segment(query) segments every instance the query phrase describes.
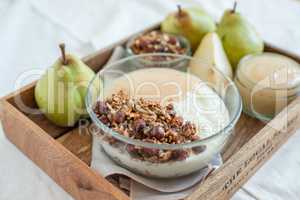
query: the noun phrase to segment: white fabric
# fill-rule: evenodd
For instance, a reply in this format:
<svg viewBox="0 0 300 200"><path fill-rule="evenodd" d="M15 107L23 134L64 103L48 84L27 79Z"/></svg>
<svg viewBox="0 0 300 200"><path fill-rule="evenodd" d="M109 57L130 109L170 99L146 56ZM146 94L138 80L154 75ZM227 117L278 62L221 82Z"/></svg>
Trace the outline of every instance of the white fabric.
<svg viewBox="0 0 300 200"><path fill-rule="evenodd" d="M38 78L44 69L51 65L59 54L57 44L63 40L67 45L67 49L80 55L84 55L114 42L126 35L158 21L164 17L168 11L174 10L178 1L150 0L91 0L87 1L81 0L0 0L0 95L2 96L15 89L15 83L20 75L29 70L35 69L34 74L17 84L16 88ZM0 200L12 199L16 200L31 199L62 199L72 199L45 174L5 139L1 129L0 134ZM244 187L243 191L238 192L233 199L285 199L294 200L299 199L300 193L300 172L299 168L300 158L297 154L299 150L300 134L296 134ZM296 53L300 54L300 29L299 25L300 13L300 2L296 0L238 0L238 8L254 25L265 40ZM183 6L197 1L216 19L220 18L224 9L232 6L232 1L224 0L185 0Z"/></svg>

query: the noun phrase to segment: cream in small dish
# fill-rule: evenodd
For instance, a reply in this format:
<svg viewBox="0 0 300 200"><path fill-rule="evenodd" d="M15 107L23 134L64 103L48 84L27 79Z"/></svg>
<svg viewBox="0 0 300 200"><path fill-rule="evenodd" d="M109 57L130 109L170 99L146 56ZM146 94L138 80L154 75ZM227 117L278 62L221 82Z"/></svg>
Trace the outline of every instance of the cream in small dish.
<svg viewBox="0 0 300 200"><path fill-rule="evenodd" d="M228 84L226 88L222 87L208 85L198 77L178 69L157 67L151 68L141 66L135 69L125 67L131 59L137 59L133 57L116 62L98 74L103 82L102 92L93 97L93 93L89 93L87 97L87 108L93 120L101 131L99 139L105 152L119 164L137 173L152 177L169 178L183 176L194 172L206 166L215 155L219 153L233 131L234 126L238 119L241 111L241 101L235 85L225 76ZM115 72L121 69L125 72L117 76ZM188 62L193 58L180 56ZM156 56L171 56L162 54ZM219 91L214 88L223 88Z"/></svg>
<svg viewBox="0 0 300 200"><path fill-rule="evenodd" d="M238 65L238 66L235 78L235 82L241 94L243 102L243 108L244 112L263 121L269 121L299 95L300 89L300 64L288 57L274 53L265 52L265 53L250 55L243 58Z"/></svg>

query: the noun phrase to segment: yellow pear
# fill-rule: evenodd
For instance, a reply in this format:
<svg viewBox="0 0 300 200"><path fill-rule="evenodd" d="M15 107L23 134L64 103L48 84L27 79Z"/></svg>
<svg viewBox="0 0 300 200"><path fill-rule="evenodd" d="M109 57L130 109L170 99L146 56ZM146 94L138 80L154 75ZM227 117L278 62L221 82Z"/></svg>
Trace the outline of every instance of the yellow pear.
<svg viewBox="0 0 300 200"><path fill-rule="evenodd" d="M264 43L262 39L255 29L240 13L236 12L236 2L232 10L226 10L218 26L217 31L218 34L222 40L223 45L226 52L233 68L236 69L239 62L243 57L250 54L254 54L263 52L264 47Z"/></svg>
<svg viewBox="0 0 300 200"><path fill-rule="evenodd" d="M221 73L216 73L218 72L212 68L216 68L220 72L228 77L232 78L233 76L232 68L224 50L222 43L218 35L214 32L210 33L207 33L202 40L199 46L193 56L193 60L190 63L189 68L189 72L197 76L203 80L209 82L216 83L220 79L224 79L221 77Z"/></svg>
<svg viewBox="0 0 300 200"><path fill-rule="evenodd" d="M213 19L200 7L192 7L183 9L178 5L178 12L170 13L166 18L161 24L161 28L162 32L170 33L177 35L181 35L187 38L190 43L193 50L197 48L201 41L203 37L206 33L216 31L216 25Z"/></svg>
<svg viewBox="0 0 300 200"><path fill-rule="evenodd" d="M35 99L39 108L51 122L59 126L67 127L74 126L81 117L86 117L87 115L85 105L85 99L90 81L94 78L95 74L87 65L76 56L72 54L65 54L65 44L60 45L62 56L47 71L36 84L35 91ZM97 93L100 89L101 80L96 77L91 91Z"/></svg>

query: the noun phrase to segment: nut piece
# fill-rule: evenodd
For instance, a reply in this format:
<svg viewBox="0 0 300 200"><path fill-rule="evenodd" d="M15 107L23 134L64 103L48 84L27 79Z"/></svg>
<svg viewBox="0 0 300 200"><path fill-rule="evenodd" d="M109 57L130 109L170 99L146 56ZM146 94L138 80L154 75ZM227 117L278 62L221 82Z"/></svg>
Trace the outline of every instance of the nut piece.
<svg viewBox="0 0 300 200"><path fill-rule="evenodd" d="M174 150L172 153L173 160L174 159L180 161L185 160L188 156L188 151L184 150Z"/></svg>
<svg viewBox="0 0 300 200"><path fill-rule="evenodd" d="M160 126L156 126L152 128L151 132L151 136L157 138L155 139L162 140L160 139L164 138L165 134L164 128L163 128Z"/></svg>
<svg viewBox="0 0 300 200"><path fill-rule="evenodd" d="M107 116L103 115L98 119L102 122L102 123L108 125L110 122L109 118Z"/></svg>
<svg viewBox="0 0 300 200"><path fill-rule="evenodd" d="M180 116L176 116L172 119L172 123L171 121L173 127L178 127L182 126L183 122L183 118Z"/></svg>
<svg viewBox="0 0 300 200"><path fill-rule="evenodd" d="M123 123L125 120L125 113L122 111L117 111L114 116L114 121L117 123Z"/></svg>
<svg viewBox="0 0 300 200"><path fill-rule="evenodd" d="M166 161L170 160L172 156L172 151L165 151L167 152L163 152L159 154L159 161L163 162Z"/></svg>
<svg viewBox="0 0 300 200"><path fill-rule="evenodd" d="M97 110L99 114L104 115L102 114L107 114L109 110L108 107L105 102L101 101L98 101L96 105L96 110Z"/></svg>
<svg viewBox="0 0 300 200"><path fill-rule="evenodd" d="M196 129L195 125L188 121L188 122L185 123L182 128L183 132L183 134L185 137L189 137L195 134L196 134Z"/></svg>
<svg viewBox="0 0 300 200"><path fill-rule="evenodd" d="M126 150L130 153L135 153L137 150L134 145L130 144L129 144L126 146Z"/></svg>
<svg viewBox="0 0 300 200"><path fill-rule="evenodd" d="M134 122L135 132L137 133L141 133L146 126L146 124L144 120L142 119L138 119Z"/></svg>
<svg viewBox="0 0 300 200"><path fill-rule="evenodd" d="M144 148L146 147L142 148L141 147L141 151L140 149L141 153L142 153L148 157L155 156L157 156L159 153L159 149L149 148Z"/></svg>

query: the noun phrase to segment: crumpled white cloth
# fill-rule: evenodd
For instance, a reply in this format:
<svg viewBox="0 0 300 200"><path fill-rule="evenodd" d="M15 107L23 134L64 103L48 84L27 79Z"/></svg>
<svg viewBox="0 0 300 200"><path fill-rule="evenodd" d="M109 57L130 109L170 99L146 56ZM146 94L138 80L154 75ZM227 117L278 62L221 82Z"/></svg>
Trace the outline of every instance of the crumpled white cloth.
<svg viewBox="0 0 300 200"><path fill-rule="evenodd" d="M85 55L110 44L120 39L134 30L138 30L163 18L169 10L174 10L178 1L146 0L91 0L87 1L81 0L0 0L0 97L15 89L15 83L19 76L26 71L35 69L35 75L28 77L17 86L28 83L38 78L45 69L53 63L59 54L57 43L64 41L67 45L67 50L81 55ZM0 129L0 200L12 199L16 200L31 199L53 199L60 200L72 199L45 174L5 139ZM298 200L300 195L300 173L299 169L300 157L298 156L300 139L300 134L296 134L288 142L253 178L232 198L236 200L253 199L251 195L258 199L293 200ZM300 13L300 0L238 0L238 8L254 25L265 40L298 54L300 54L300 29L299 25ZM233 0L182 0L184 6L198 1L215 19L219 19L224 9L232 6Z"/></svg>
<svg viewBox="0 0 300 200"><path fill-rule="evenodd" d="M66 0L62 1L58 0L45 1L37 0L30 0L33 6L42 14L71 33L83 42L91 42L97 49L108 45L129 34L140 30L145 27L150 25L163 19L168 12L176 10L176 4L180 4L184 7L196 4L201 6L218 21L222 15L225 8L232 8L233 4L233 0L228 1L220 0L175 0L171 2L156 0L129 0L89 0L88 2L80 0ZM300 30L297 25L299 21L300 13L299 11L300 7L298 0L277 0L276 3L271 0L239 0L237 10L243 14L256 28L266 41L272 42L287 49L290 49L296 52L300 52L300 45L295 45L292 39L300 38Z"/></svg>

